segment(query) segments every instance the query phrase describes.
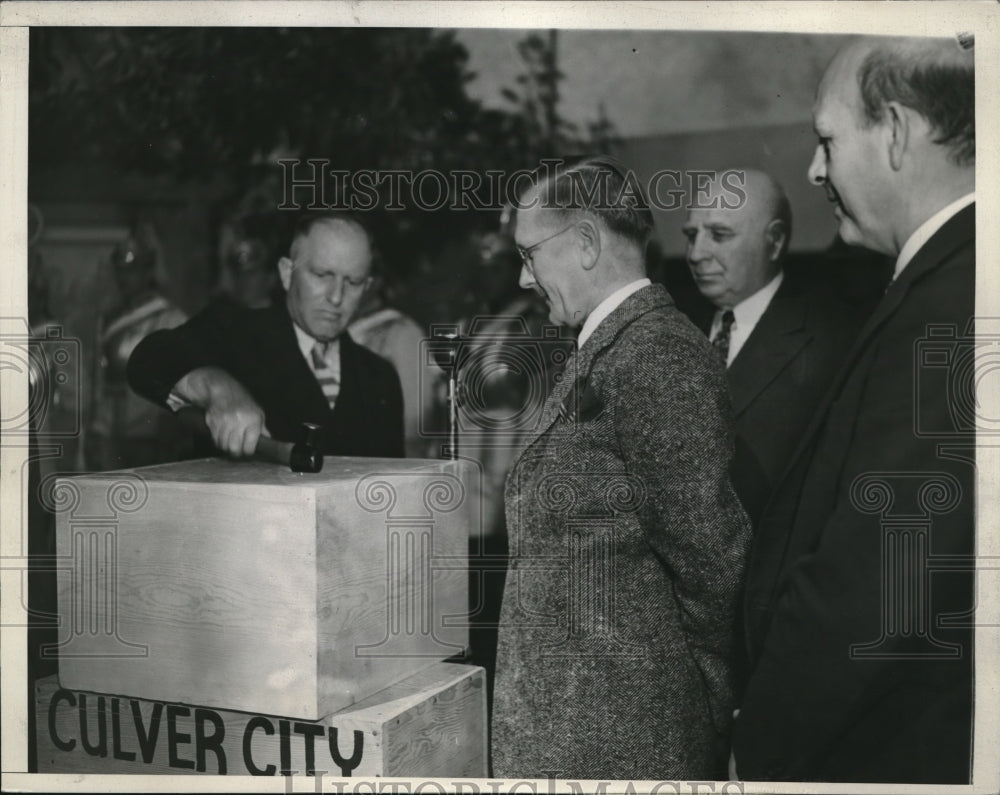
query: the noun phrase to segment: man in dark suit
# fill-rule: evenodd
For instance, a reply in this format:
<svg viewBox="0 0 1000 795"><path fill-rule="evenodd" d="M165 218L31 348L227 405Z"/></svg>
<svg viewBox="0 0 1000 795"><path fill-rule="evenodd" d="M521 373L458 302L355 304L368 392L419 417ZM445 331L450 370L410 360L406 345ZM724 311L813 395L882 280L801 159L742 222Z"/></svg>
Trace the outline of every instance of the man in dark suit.
<svg viewBox="0 0 1000 795"><path fill-rule="evenodd" d="M860 309L845 306L831 289L785 272L782 265L788 250L792 223L791 209L782 187L769 175L759 171L736 169L717 176L709 188L718 199L690 208L683 230L688 240L687 259L694 281L703 295L717 307L707 333L726 365L736 433L736 448L730 472L733 486L755 526L774 486L781 475L864 317ZM727 204L720 199L723 179L739 179L744 200Z"/></svg>
<svg viewBox="0 0 1000 795"><path fill-rule="evenodd" d="M250 310L221 306L211 307L178 328L149 335L134 351L128 365L129 383L136 392L172 409L191 404L204 409L206 421L217 449L237 457L252 455L261 433L282 441L297 441L304 421L322 425L321 445L325 454L383 457L403 457L402 394L398 377L390 363L355 343L345 331L370 283L371 242L365 229L349 216L323 215L304 218L296 229L289 254L277 263L287 300L263 309Z"/></svg>
<svg viewBox="0 0 1000 795"><path fill-rule="evenodd" d="M664 289L645 278L644 249L652 229L651 213L613 160L593 157L540 180L522 198L515 236L523 262L520 283L546 298L551 322L580 329L578 344L508 476L505 497L511 560L500 620L492 737L494 774L507 778L642 779L714 779L723 770L733 697L731 683L732 633L750 526L727 478L732 432L723 372L705 337L678 311Z"/></svg>
<svg viewBox="0 0 1000 795"><path fill-rule="evenodd" d="M808 174L814 183L826 187L844 240L896 257L894 279L855 342L758 528L749 570L746 597L747 640L753 669L734 731L734 772L744 779L940 783L967 783L970 779L973 648L972 643L975 433L972 328L975 271L973 54L951 39L862 40L839 53L822 79L813 113L819 144Z"/></svg>

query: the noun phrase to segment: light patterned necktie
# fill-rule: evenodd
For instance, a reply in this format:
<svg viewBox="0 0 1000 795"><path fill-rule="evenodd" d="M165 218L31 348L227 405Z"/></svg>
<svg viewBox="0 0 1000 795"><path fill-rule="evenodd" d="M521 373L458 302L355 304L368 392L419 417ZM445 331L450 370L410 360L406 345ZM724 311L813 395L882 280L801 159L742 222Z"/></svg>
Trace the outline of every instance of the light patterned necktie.
<svg viewBox="0 0 1000 795"><path fill-rule="evenodd" d="M314 373L331 408L335 405L340 389L340 381L337 375L329 365L326 359L327 344L318 342L311 348L311 357Z"/></svg>
<svg viewBox="0 0 1000 795"><path fill-rule="evenodd" d="M721 316L721 327L714 340L712 340L712 344L721 356L724 367L728 365L728 358L731 336L731 328L735 319L733 311L726 309Z"/></svg>

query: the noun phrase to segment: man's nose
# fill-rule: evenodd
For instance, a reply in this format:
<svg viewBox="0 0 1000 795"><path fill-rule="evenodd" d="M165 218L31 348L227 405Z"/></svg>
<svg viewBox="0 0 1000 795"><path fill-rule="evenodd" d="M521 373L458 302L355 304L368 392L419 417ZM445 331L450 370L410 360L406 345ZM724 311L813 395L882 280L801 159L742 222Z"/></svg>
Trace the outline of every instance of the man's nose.
<svg viewBox="0 0 1000 795"><path fill-rule="evenodd" d="M709 247L705 241L705 236L701 234L697 234L688 244L688 261L693 264L697 264L710 258Z"/></svg>
<svg viewBox="0 0 1000 795"><path fill-rule="evenodd" d="M826 160L825 153L821 145L817 145L807 173L808 179L813 185L820 186L824 184L827 176L826 171Z"/></svg>
<svg viewBox="0 0 1000 795"><path fill-rule="evenodd" d="M520 272L518 285L523 289L528 289L533 286L536 282L535 278L526 265L523 264Z"/></svg>
<svg viewBox="0 0 1000 795"><path fill-rule="evenodd" d="M327 292L327 297L330 302L335 305L339 305L342 302L344 290L344 279L339 277L333 280L331 285Z"/></svg>

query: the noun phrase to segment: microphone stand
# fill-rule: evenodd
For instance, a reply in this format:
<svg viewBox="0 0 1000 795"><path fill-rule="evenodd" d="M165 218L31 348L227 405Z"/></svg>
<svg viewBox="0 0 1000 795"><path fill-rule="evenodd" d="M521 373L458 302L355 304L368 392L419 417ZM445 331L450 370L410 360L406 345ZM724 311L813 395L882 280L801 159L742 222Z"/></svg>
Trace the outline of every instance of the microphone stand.
<svg viewBox="0 0 1000 795"><path fill-rule="evenodd" d="M458 410L460 394L458 352L464 341L456 326L432 328L431 353L436 365L445 372L447 379L448 438L445 456L446 460L458 460Z"/></svg>

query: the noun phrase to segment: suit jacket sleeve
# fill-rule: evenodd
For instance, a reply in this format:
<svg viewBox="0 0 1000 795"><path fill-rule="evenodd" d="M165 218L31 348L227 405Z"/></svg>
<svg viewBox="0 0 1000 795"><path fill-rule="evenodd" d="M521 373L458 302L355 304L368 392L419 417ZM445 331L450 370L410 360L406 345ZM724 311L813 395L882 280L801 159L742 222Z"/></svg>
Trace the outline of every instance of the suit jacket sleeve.
<svg viewBox="0 0 1000 795"><path fill-rule="evenodd" d="M957 508L933 518L930 540L932 554L972 554L972 466L937 456L938 439L923 437L914 432L915 411L929 427L950 426L947 390L924 387L914 399L915 342L926 335L926 313L910 312L909 319L897 321L891 336L881 339L868 371L853 427L828 428L825 435L849 434L841 472L827 474L838 479L835 502L823 525L815 529L819 544L793 562L778 601L733 732L737 771L743 779L799 780L813 775L847 729L864 719L865 711L905 685L899 675L917 674L914 660L901 665L887 656L907 652L907 632L890 633L879 650L883 657L858 656L858 647L880 640L884 627L881 517L863 504L879 495L851 489L859 477L900 481L900 472L921 481L938 472L950 473L958 483L961 501ZM966 578L950 574L933 580L934 603L969 607ZM936 288L930 298L937 304L961 305L961 297ZM899 493L893 511L916 508L916 497ZM913 570L900 574L913 577L918 589L925 572ZM944 665L960 666L960 661L943 661Z"/></svg>
<svg viewBox="0 0 1000 795"><path fill-rule="evenodd" d="M224 359L222 341L229 338L236 319L236 311L223 306L216 306L207 308L182 325L172 329L158 331L145 337L134 350L127 365L127 378L130 386L138 394L165 407L167 398L174 385L189 372L202 366L219 366Z"/></svg>
<svg viewBox="0 0 1000 795"><path fill-rule="evenodd" d="M735 636L735 619L750 537L749 522L729 483L728 468L733 443L728 399L721 366L713 361L707 341L652 337L620 362L615 426L628 472L644 482L647 496L641 513L649 543L670 573L687 646L704 679L716 730L725 733L731 721L733 690L731 665Z"/></svg>

